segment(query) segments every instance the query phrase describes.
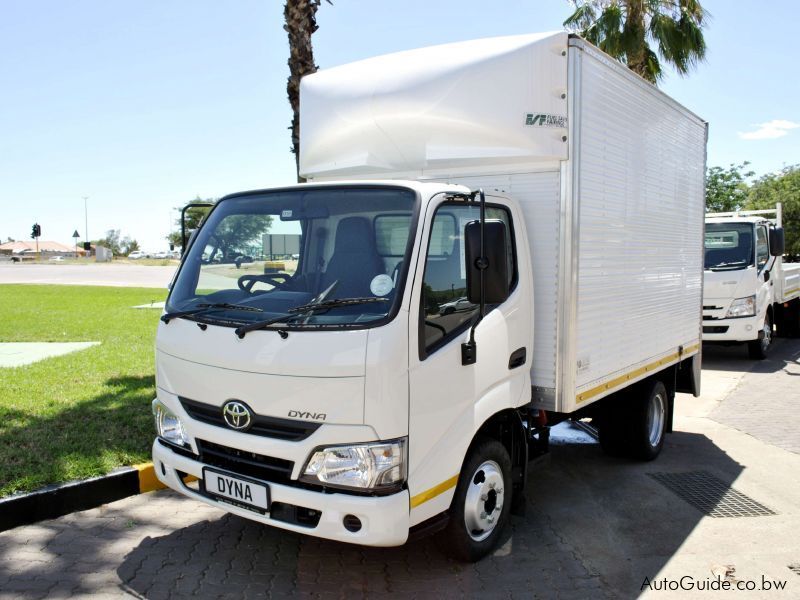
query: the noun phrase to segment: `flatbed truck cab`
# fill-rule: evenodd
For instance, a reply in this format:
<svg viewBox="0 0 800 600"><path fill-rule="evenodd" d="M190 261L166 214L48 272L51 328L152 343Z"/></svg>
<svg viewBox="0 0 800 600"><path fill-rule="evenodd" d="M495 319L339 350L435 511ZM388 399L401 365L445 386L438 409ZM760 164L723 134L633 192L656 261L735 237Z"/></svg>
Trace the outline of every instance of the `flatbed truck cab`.
<svg viewBox="0 0 800 600"><path fill-rule="evenodd" d="M217 202L191 240L175 279L157 332L154 464L159 480L185 495L267 525L343 542L380 546L400 545L413 535L441 530L450 552L465 560L476 560L493 550L512 510L524 508L529 460L547 450L548 425L566 419L592 420L605 451L651 461L658 455L671 428L673 399L677 390L699 394L705 122L580 39L559 32L476 41L413 51L339 67L307 77L301 85L301 170L308 184L229 195Z"/></svg>
<svg viewBox="0 0 800 600"><path fill-rule="evenodd" d="M800 265L784 262L784 236L782 224L782 207L780 203L773 209L712 213L706 215L703 318L703 341L709 343L746 345L750 358L761 360L767 358L775 334L790 337L800 336Z"/></svg>

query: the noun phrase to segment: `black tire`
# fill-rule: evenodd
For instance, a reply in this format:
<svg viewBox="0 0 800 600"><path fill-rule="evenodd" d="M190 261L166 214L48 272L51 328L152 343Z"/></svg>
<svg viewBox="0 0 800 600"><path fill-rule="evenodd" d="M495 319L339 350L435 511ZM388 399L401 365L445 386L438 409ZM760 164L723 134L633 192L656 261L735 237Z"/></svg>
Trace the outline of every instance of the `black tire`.
<svg viewBox="0 0 800 600"><path fill-rule="evenodd" d="M623 456L639 460L649 461L655 459L663 447L668 414L669 398L663 382L655 380L647 380L606 400L606 405L598 421L600 447L607 455L617 457Z"/></svg>
<svg viewBox="0 0 800 600"><path fill-rule="evenodd" d="M751 359L756 360L763 360L767 358L772 344L773 329L771 316L768 311L765 317L765 321L763 329L762 328L763 335L758 339L748 342L748 354Z"/></svg>
<svg viewBox="0 0 800 600"><path fill-rule="evenodd" d="M508 452L500 442L489 438L479 438L473 445L464 463L450 510L450 518L446 529L441 533L440 540L446 553L466 562L476 562L494 550L509 520L512 496L511 461ZM493 529L470 529L467 523L468 519L479 519L482 524L496 514L493 521L489 526ZM485 518L478 515L475 509L482 503L482 513ZM500 482L502 478L502 489L498 490ZM486 471L480 468L487 464ZM486 501L481 499L487 495Z"/></svg>
<svg viewBox="0 0 800 600"><path fill-rule="evenodd" d="M645 461L654 460L662 451L666 429L667 419L669 412L669 398L664 384L660 381L650 381L646 386L637 388L645 394L637 394L631 408L631 426L629 432L629 455L633 458Z"/></svg>

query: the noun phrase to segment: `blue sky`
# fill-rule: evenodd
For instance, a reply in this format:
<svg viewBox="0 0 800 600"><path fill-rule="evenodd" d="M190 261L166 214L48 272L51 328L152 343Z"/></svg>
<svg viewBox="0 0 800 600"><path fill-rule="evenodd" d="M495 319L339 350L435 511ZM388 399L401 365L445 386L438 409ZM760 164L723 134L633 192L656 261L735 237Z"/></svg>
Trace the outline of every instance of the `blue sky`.
<svg viewBox="0 0 800 600"><path fill-rule="evenodd" d="M0 238L28 239L32 222L42 224L43 239L70 242L74 228L84 235L83 196L89 196L89 235L95 239L112 227L140 240L147 249L166 248L163 239L176 215L173 208L196 196L216 197L235 191L293 183L295 175L288 130L290 114L285 92L287 45L280 0L222 2L207 0L138 1L62 0L4 0L0 36ZM709 59L687 78L670 75L660 87L710 122L709 166L749 160L759 175L800 161L800 68L797 64L795 1L779 0L756 4L742 0L705 0L703 4L712 16L706 34ZM560 29L571 8L565 0L507 0L503 3L472 0L403 1L335 0L333 6L323 3L318 16L320 28L313 38L317 62L321 68L389 52L458 40Z"/></svg>

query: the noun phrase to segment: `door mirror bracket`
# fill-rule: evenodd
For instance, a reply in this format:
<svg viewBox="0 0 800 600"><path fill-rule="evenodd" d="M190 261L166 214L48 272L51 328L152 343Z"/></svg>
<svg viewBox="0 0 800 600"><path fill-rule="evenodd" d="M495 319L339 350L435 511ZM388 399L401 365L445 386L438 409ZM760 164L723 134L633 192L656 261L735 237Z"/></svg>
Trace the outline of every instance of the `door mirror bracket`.
<svg viewBox="0 0 800 600"><path fill-rule="evenodd" d="M464 239L467 298L471 303L479 305L479 312L471 327L469 340L462 344L462 365L474 364L477 359L477 349L474 337L476 327L484 317L486 304L500 304L509 296L509 268L507 251L506 228L502 221L494 219L487 221L485 217L485 195L482 189L474 191L470 199L480 198L480 220L467 223L464 229Z"/></svg>

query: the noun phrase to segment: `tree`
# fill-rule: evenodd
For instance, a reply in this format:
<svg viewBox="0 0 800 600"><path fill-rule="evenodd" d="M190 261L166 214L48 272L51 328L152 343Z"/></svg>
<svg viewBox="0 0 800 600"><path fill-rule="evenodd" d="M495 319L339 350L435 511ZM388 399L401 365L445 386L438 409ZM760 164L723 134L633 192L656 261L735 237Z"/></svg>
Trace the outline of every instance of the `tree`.
<svg viewBox="0 0 800 600"><path fill-rule="evenodd" d="M800 260L800 165L793 165L784 168L778 172L765 175L756 180L750 188L746 208L751 209L765 209L774 208L777 202L781 202L783 210L783 224L785 232L786 246L786 255L792 260Z"/></svg>
<svg viewBox="0 0 800 600"><path fill-rule="evenodd" d="M139 249L139 245L138 241L127 236L122 239L120 230L107 230L105 238L92 241L92 245L107 247L113 254L118 256L122 255L126 256L135 250Z"/></svg>
<svg viewBox="0 0 800 600"><path fill-rule="evenodd" d="M284 29L288 35L290 55L288 61L290 75L287 81L287 94L293 112L293 116L290 128L292 143L291 150L295 157L298 184L306 180L299 175L299 154L300 150L299 129L299 90L300 82L303 76L316 72L318 68L314 61L311 36L317 31L316 14L322 0L287 0L284 9Z"/></svg>
<svg viewBox="0 0 800 600"><path fill-rule="evenodd" d="M123 248L124 246L123 254L127 256L133 252L139 250L141 250L140 245L137 240L126 237L123 241Z"/></svg>
<svg viewBox="0 0 800 600"><path fill-rule="evenodd" d="M680 75L685 75L700 61L704 59L706 48L702 31L707 15L698 0L571 0L576 9L563 25L571 31L576 32L608 54L624 63L633 71L655 85L663 75L662 62L671 65Z"/></svg>
<svg viewBox="0 0 800 600"><path fill-rule="evenodd" d="M745 205L748 199L749 187L746 179L753 177L755 173L751 170L745 171L749 164L748 160L740 164L731 164L726 168L715 166L708 169L706 175L706 211L711 212L728 212L740 209Z"/></svg>

